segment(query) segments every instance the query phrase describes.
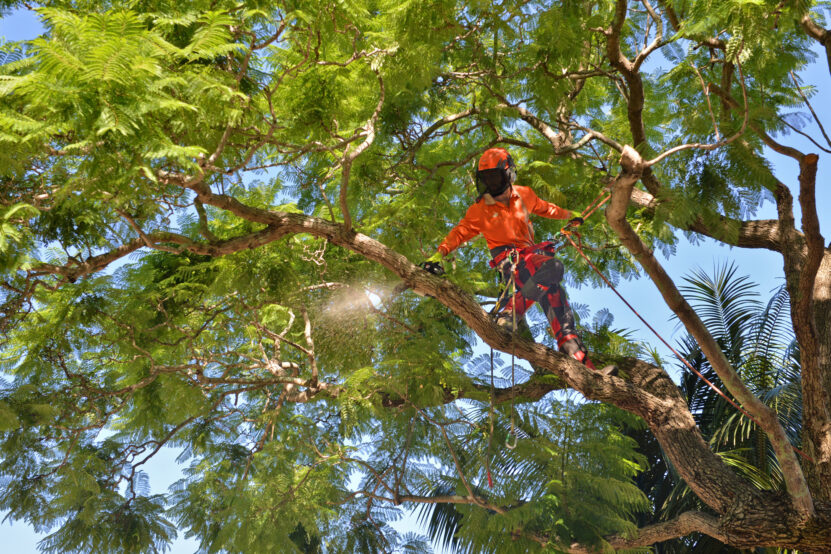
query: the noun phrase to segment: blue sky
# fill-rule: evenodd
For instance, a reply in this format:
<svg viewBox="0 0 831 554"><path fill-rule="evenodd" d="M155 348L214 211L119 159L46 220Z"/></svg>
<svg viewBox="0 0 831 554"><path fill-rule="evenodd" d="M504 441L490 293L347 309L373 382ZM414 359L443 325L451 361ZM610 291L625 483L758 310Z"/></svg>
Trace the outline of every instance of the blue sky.
<svg viewBox="0 0 831 554"><path fill-rule="evenodd" d="M708 239L696 246L681 238L676 254L669 260L659 255L671 277L677 281L698 267L710 270L715 266L732 260L740 267L740 274L749 275L758 285L763 298L767 298L768 292L783 283L782 261L780 256L765 250L752 250L732 248ZM618 290L635 306L644 308L644 316L674 345L680 335L668 309L654 285L646 277L639 280L621 283ZM615 328L625 328L633 331L633 338L653 344L658 344L643 325L620 301L610 290L584 287L571 290L570 296L573 301L587 304L593 313L607 307L615 315ZM0 523L0 533L5 551L21 554L37 553L36 544L40 537L26 523ZM26 10L19 10L0 20L0 36L7 40L22 40L35 37L42 29L34 14ZM180 477L174 460L175 452L164 451L146 465L153 492L164 492L171 483ZM817 180L817 204L820 208L820 223L827 240L831 222L831 215L823 208L831 205L831 182L829 170L831 156L819 151L820 156ZM798 168L794 160L769 151L777 178L791 187L796 198ZM823 54L801 77L803 82L825 91L831 91L831 79ZM812 104L827 128L831 128L831 103L817 98ZM817 151L807 140L794 134L784 140L804 152ZM197 543L179 538L170 552L180 554L194 552ZM776 217L775 206L768 202L755 217L762 219ZM660 350L666 357L670 356L664 348ZM797 222L800 216L797 203ZM578 210L580 206L568 206Z"/></svg>

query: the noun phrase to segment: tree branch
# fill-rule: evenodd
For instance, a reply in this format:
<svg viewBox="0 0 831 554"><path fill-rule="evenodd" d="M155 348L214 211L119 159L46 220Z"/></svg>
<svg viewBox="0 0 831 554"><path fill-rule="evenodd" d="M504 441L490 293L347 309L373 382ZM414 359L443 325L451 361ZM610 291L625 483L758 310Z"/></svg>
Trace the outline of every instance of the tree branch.
<svg viewBox="0 0 831 554"><path fill-rule="evenodd" d="M654 159L645 162L645 167L650 167L656 164L665 158L677 152L689 149L699 149L707 151L711 151L731 143L743 135L748 125L749 117L749 106L745 81L740 64L738 64L739 80L741 85L744 107L743 121L739 130L732 136L723 140L708 144L696 143L680 145L670 149L662 153ZM707 94L707 100L709 106L709 94Z"/></svg>
<svg viewBox="0 0 831 554"><path fill-rule="evenodd" d="M702 533L712 537L723 543L729 542L727 536L722 530L718 519L706 513L695 511L685 512L673 520L651 525L638 529L636 537L628 538L617 535L605 538L614 550L633 549L684 536L694 532ZM576 544L572 544L568 551L571 554L588 554L597 552L597 550Z"/></svg>
<svg viewBox="0 0 831 554"><path fill-rule="evenodd" d="M778 252L783 251L780 241L779 220L753 220L749 221L737 220L723 216L719 216L719 227L738 227L738 237L733 245L745 248L761 248ZM633 187L630 203L636 206L646 208L648 212L654 212L659 203L658 199L647 192ZM695 232L702 235L719 240L724 240L701 220L698 216L690 225L681 229ZM802 235L798 234L799 239Z"/></svg>
<svg viewBox="0 0 831 554"><path fill-rule="evenodd" d="M796 149L782 144L776 141L771 137L753 120L749 120L747 124L762 140L767 146L778 153L792 158L798 161L802 159L803 153ZM740 104L725 91L713 83L709 83L709 89L723 99L728 106L735 110L741 109Z"/></svg>
<svg viewBox="0 0 831 554"><path fill-rule="evenodd" d="M364 127L363 133L365 137L362 143L357 146L354 150L350 151L350 146L347 146L342 161L342 174L340 194L340 204L344 220L345 228L347 232L351 230L352 226L352 222L347 203L347 191L352 165L355 159L361 154L374 142L375 136L375 128L377 120L384 103L385 97L385 89L383 79L379 73L378 77L380 92L380 96L376 107L372 115Z"/></svg>
<svg viewBox="0 0 831 554"><path fill-rule="evenodd" d="M78 279L105 268L117 260L143 247L179 254L185 252L209 256L220 256L265 245L282 237L284 233L278 229L267 227L262 230L238 237L210 244L200 243L182 235L166 232L141 233L139 238L116 248L109 252L91 257L84 261L73 261L63 266L45 263L35 265L29 271L32 276L49 275L60 275L73 282ZM164 244L177 244L178 248L169 247Z"/></svg>
<svg viewBox="0 0 831 554"><path fill-rule="evenodd" d="M659 0L659 3L670 24L675 32L679 32L681 29L681 24L678 16L673 7L665 0ZM705 37L685 35L692 40L700 44L713 48L723 50L726 48L726 42L720 39L712 37Z"/></svg>
<svg viewBox="0 0 831 554"><path fill-rule="evenodd" d="M418 292L435 297L463 320L487 344L503 352L510 352L513 344L517 356L526 360L541 370L552 372L588 398L608 402L643 417L681 474L694 483L694 490L707 504L722 512L728 510L738 496L746 498L751 506L761 501L754 499L759 492L736 476L710 449L696 428L695 422L677 388L664 371L636 360L623 361L620 368L629 374L629 380L603 376L588 370L581 364L536 342L519 337L513 340L511 334L495 325L474 298L448 280L437 277L415 266L401 255L373 239L359 233L346 232L343 226L305 215L273 212L244 205L232 197L214 193L197 185L192 185L204 203L228 210L250 221L265 223L274 228L277 237L293 233L310 233L363 256L382 265L403 279L408 286ZM724 496L725 487L733 492L731 499Z"/></svg>
<svg viewBox="0 0 831 554"><path fill-rule="evenodd" d="M810 14L806 14L801 20L800 23L807 34L818 42L825 48L826 52L828 69L831 74L831 31L823 28L816 24L810 16Z"/></svg>
<svg viewBox="0 0 831 554"><path fill-rule="evenodd" d="M820 232L815 193L818 156L814 154L806 154L801 161L799 177L800 189L799 198L802 214L802 229L805 234L806 252L797 272L790 271L789 286L793 287L795 281L796 290L792 291L791 314L795 332L800 345L802 365L802 380L806 433L809 437L810 450L816 459L819 475L826 477L831 473L831 416L828 396L821 370L822 352L815 317L815 302L814 293L817 275L825 253L824 240Z"/></svg>
<svg viewBox="0 0 831 554"><path fill-rule="evenodd" d="M812 106L806 95L802 90L793 71L789 71L791 78L801 98L808 108L820 130L828 145L831 146L831 141L821 121ZM830 154L831 151L823 149Z"/></svg>
<svg viewBox="0 0 831 554"><path fill-rule="evenodd" d="M569 144L567 134L561 131L555 131L552 127L525 108L521 106L508 104L501 104L500 107L514 110L520 114L520 118L541 133L553 146L555 155L562 155L578 150L588 143L592 140L599 140L611 146L619 151L622 147L613 140L591 129L578 126L575 123L574 127L578 128L584 132L584 136L575 143Z"/></svg>
<svg viewBox="0 0 831 554"><path fill-rule="evenodd" d="M805 520L814 515L813 501L796 455L775 413L748 390L725 356L723 352L696 313L679 292L672 280L652 253L633 230L626 219L626 212L634 184L640 176L644 167L643 160L635 150L630 147L625 149L620 161L624 170L613 188L611 201L606 213L610 225L619 237L622 243L636 258L659 289L667 305L679 318L687 330L695 339L726 387L741 404L755 417L770 440L781 466L788 491L796 509ZM695 490L694 479L687 479L689 485Z"/></svg>
<svg viewBox="0 0 831 554"><path fill-rule="evenodd" d="M312 336L311 321L304 305L302 308L302 313L304 320L304 335L307 346L307 354L311 370L310 388L315 389L318 384L318 369Z"/></svg>
<svg viewBox="0 0 831 554"><path fill-rule="evenodd" d="M635 70L639 70L638 69L651 53L661 46L663 39L664 30L662 18L656 12L648 0L641 0L650 18L656 25L657 30L653 41L637 54L633 65Z"/></svg>

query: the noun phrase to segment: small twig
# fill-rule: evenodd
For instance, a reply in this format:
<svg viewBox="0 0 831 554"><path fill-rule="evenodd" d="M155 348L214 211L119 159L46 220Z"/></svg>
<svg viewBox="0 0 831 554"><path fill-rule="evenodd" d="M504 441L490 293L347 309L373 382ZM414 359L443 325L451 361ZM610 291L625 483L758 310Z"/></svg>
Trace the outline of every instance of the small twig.
<svg viewBox="0 0 831 554"><path fill-rule="evenodd" d="M307 354L311 369L311 377L308 388L315 389L318 383L318 369L314 349L314 344L311 331L311 322L306 308L304 305L301 309L305 324L304 329L305 338L308 349Z"/></svg>
<svg viewBox="0 0 831 554"><path fill-rule="evenodd" d="M820 144L810 135L799 129L780 116L779 119L785 125L793 131L809 140L812 143L818 148L823 151L827 153L831 154L831 150L825 147Z"/></svg>
<svg viewBox="0 0 831 554"><path fill-rule="evenodd" d="M176 254L180 254L182 249L178 249L161 245L154 242L140 227L131 216L120 210L116 209L115 211L123 218L127 221L131 228L136 232L147 247L154 249Z"/></svg>
<svg viewBox="0 0 831 554"><path fill-rule="evenodd" d="M694 148L704 150L711 151L731 143L743 135L748 125L749 119L749 105L745 80L743 74L741 64L737 56L737 66L739 73L739 80L742 90L744 105L744 116L741 128L732 136L721 141L709 144L693 143L676 146L664 152L655 158L644 162L644 167L650 167L658 163L667 157L680 151Z"/></svg>
<svg viewBox="0 0 831 554"><path fill-rule="evenodd" d="M194 206L199 218L199 225L201 234L210 242L213 243L219 242L219 239L210 230L208 224L206 211L202 202L197 198L194 199Z"/></svg>
<svg viewBox="0 0 831 554"><path fill-rule="evenodd" d="M698 68L695 64L692 64L692 67L696 74L702 87L707 103L708 109L714 128L715 135L716 141L720 141L720 135L716 120L711 103L710 98L710 93L709 88L705 83L701 74Z"/></svg>
<svg viewBox="0 0 831 554"><path fill-rule="evenodd" d="M792 70L789 72L799 94L809 109L821 132L827 143L831 146L831 140L825 130L821 122L809 101L807 97L803 92Z"/></svg>

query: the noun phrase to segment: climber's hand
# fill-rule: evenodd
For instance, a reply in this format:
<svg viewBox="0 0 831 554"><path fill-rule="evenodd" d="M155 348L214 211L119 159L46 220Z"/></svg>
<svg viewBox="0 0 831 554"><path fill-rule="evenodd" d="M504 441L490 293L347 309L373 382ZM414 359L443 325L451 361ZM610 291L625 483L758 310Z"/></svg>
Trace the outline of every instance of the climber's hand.
<svg viewBox="0 0 831 554"><path fill-rule="evenodd" d="M581 213L576 211L572 213L573 217L569 220L567 226L570 227L576 227L584 223L584 219Z"/></svg>
<svg viewBox="0 0 831 554"><path fill-rule="evenodd" d="M435 263L439 263L442 261L443 257L441 251L437 250L433 255L425 260L425 262Z"/></svg>

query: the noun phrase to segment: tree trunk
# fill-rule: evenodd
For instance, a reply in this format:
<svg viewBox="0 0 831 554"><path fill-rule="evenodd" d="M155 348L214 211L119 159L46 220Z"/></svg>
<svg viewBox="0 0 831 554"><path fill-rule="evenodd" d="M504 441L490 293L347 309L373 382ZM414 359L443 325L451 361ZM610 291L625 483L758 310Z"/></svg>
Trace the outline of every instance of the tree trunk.
<svg viewBox="0 0 831 554"><path fill-rule="evenodd" d="M826 414L831 413L831 354L831 251L826 250L816 277L813 292L813 318L816 329L815 374L809 375L803 374L803 380L807 379L811 381L811 385L816 391L814 395L819 405L808 407L807 402L803 411L805 451L816 461L812 468L809 463L807 479L816 499L831 501L831 427L826 420L818 425L813 418L817 416L816 411Z"/></svg>

